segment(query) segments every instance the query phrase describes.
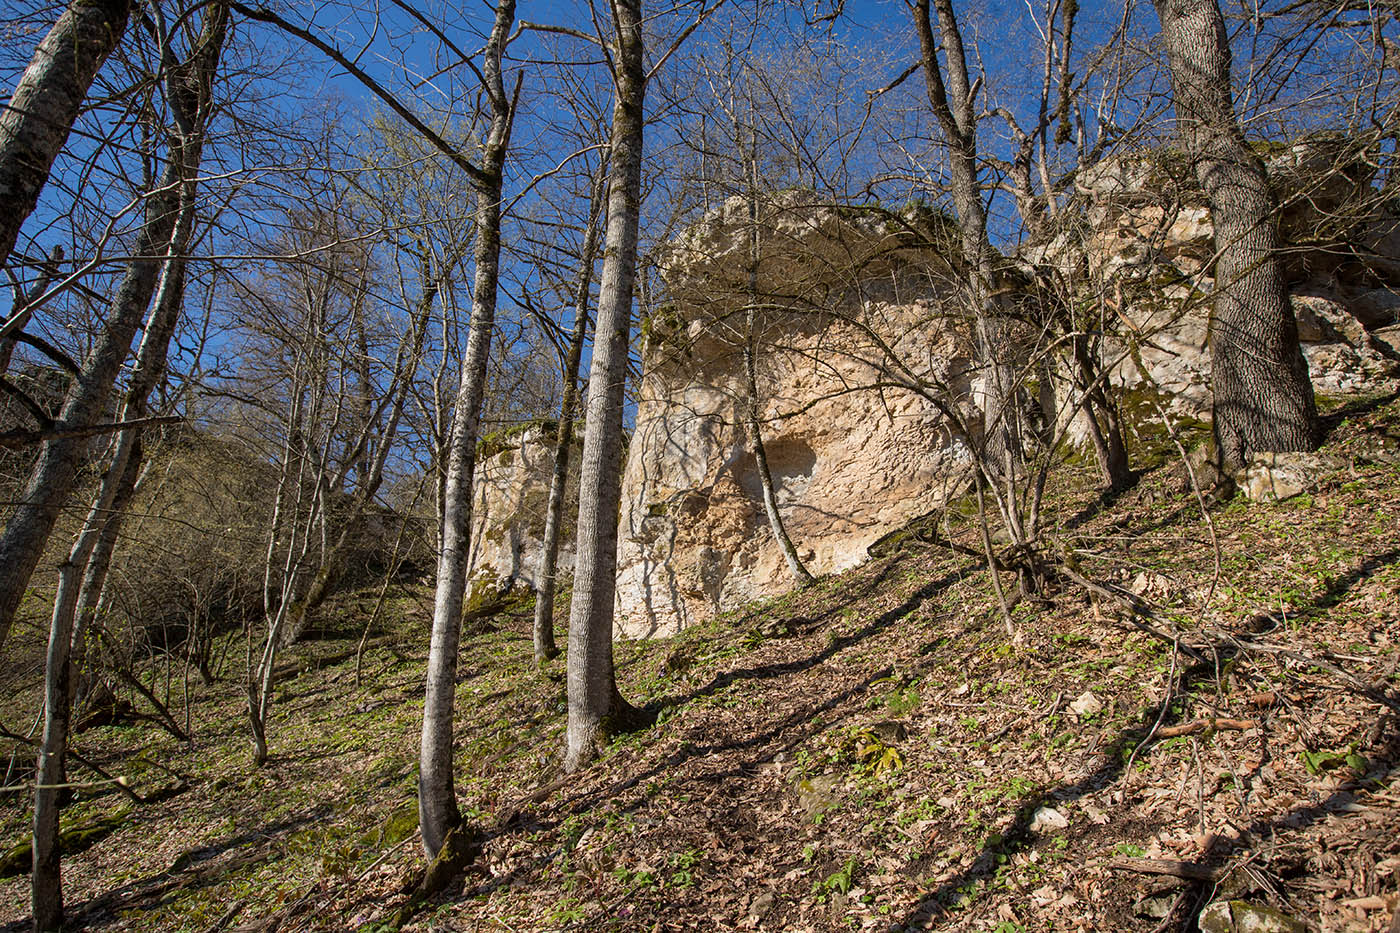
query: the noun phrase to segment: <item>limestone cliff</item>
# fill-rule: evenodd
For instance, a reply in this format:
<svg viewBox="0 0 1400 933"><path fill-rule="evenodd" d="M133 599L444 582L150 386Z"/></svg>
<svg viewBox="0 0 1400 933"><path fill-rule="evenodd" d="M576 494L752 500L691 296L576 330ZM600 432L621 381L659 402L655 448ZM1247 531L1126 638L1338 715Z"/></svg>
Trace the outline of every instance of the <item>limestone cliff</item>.
<svg viewBox="0 0 1400 933"><path fill-rule="evenodd" d="M1213 228L1209 211L1181 154L1163 150L1144 156L1107 160L1079 174L1076 188L1086 203L1087 236L1066 235L1027 254L1030 260L1052 263L1077 279L1083 297L1104 302L1126 327L1124 332L1139 335L1141 358L1150 377L1181 411L1205 417L1211 406L1208 338L1211 296L1217 284L1212 276ZM1325 136L1311 141L1265 147L1265 161L1282 208L1280 227L1286 239L1285 266L1304 351L1317 392L1336 395L1394 386L1397 356L1391 346L1400 309L1400 217L1375 196L1366 159L1347 140ZM1137 387L1146 381L1135 362L1126 359L1115 374L1120 385Z"/></svg>
<svg viewBox="0 0 1400 933"><path fill-rule="evenodd" d="M979 417L967 309L957 303L959 275L946 222L928 211L841 210L791 191L764 205L755 224L744 199L732 199L681 236L663 256L662 273L672 302L647 321L637 419L624 480L618 563L617 632L625 636L663 635L755 597L783 592L793 584L764 517L754 459L743 430L747 386L742 361L749 306L759 308L752 337L758 353L758 409L783 520L799 552L816 575L842 570L864 560L871 543L962 491ZM1155 386L1179 411L1205 417L1210 409L1208 333L1213 282L1211 218L1183 160L1161 152L1105 162L1077 178L1077 229L1009 258L1005 282L1042 280L1047 268L1059 278L1062 299L1096 310L1113 336L1104 353L1117 361L1111 381L1123 390ZM1396 387L1400 267L1400 213L1378 205L1364 160L1346 143L1327 139L1269 149L1267 163L1281 201L1291 295L1317 391L1334 395ZM1076 409L1053 353L1025 372L1046 421L1064 425ZM1035 344L1037 324L1031 313L1025 342Z"/></svg>
<svg viewBox="0 0 1400 933"><path fill-rule="evenodd" d="M485 437L479 452L474 487L469 578L502 589L517 585L537 588L539 567L543 551L543 535L550 486L554 465L555 431L552 422L530 425L520 431ZM577 512L577 467L580 451L575 443L564 510L564 530L558 562L558 573L572 574L574 555L573 525Z"/></svg>
<svg viewBox="0 0 1400 933"><path fill-rule="evenodd" d="M748 392L742 360L748 305L756 304L757 401L765 446L784 523L801 556L815 575L838 571L864 561L869 544L960 491L970 450L935 398L968 415L971 364L964 310L955 304L954 269L934 250L914 244L940 232L938 217L854 212L809 203L799 192L764 207L761 242L750 240L749 205L734 198L672 245L663 263L668 290L675 303L648 322L637 416L624 479L618 563L617 631L628 636L667 634L725 608L788 588L792 580L764 516L758 474L742 425Z"/></svg>

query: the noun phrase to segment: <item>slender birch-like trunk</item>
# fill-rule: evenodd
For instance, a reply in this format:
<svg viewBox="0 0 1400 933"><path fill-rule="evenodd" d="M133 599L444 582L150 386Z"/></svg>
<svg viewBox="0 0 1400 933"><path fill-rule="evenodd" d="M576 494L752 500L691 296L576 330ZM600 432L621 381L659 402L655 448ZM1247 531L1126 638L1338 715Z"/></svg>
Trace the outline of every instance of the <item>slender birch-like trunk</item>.
<svg viewBox="0 0 1400 933"><path fill-rule="evenodd" d="M45 725L36 779L31 900L35 930L56 929L63 924L63 902L60 869L58 795L64 777L71 708L73 666L70 658L80 603L105 574L110 548L102 555L102 567L93 567L92 560L108 526L113 526L133 487L141 458L140 428L123 432L115 441L112 459L80 535L60 569L60 581L54 604L46 662ZM228 10L217 3L207 10L198 42L185 62L170 66L165 82L178 126L170 150L160 201L173 188L177 217L148 216L147 226L155 226L164 233L164 262L139 260L160 275L160 292L140 346L122 414L123 420L144 417L150 394L164 375L170 341L182 306L186 260L195 214L195 179L201 159L205 127L211 103L211 85L227 32ZM136 277L144 298L135 285L124 297L131 303L120 312L129 313L134 305L143 314L152 297L142 278L129 272L124 288ZM143 231L143 241L153 246L157 238Z"/></svg>
<svg viewBox="0 0 1400 933"><path fill-rule="evenodd" d="M934 0L931 18L930 0L916 0L914 10L927 94L948 150L949 178L974 310L977 351L983 382L981 403L984 425L982 462L989 475L1003 477L1012 482L1022 460L1019 417L1014 398L1014 369L1007 361L1006 317L995 294L993 249L988 238L986 208L980 192L978 175L976 91L970 80L963 41L951 0Z"/></svg>
<svg viewBox="0 0 1400 933"><path fill-rule="evenodd" d="M759 223L756 135L748 173L748 196L750 219L750 243L749 304L746 311L743 356L746 383L745 424L747 439L755 460L764 508L771 533L794 579L803 587L815 581L802 562L779 511L775 489L762 436L757 380L757 353L756 340L759 267L761 260L761 247Z"/></svg>
<svg viewBox="0 0 1400 933"><path fill-rule="evenodd" d="M504 166L513 116L513 102L507 97L502 76L502 59L514 19L516 0L499 0L483 59L482 77L492 116L478 172L472 177L476 193L473 299L467 347L457 394L443 501L442 536L426 682L419 779L419 818L424 850L430 859L438 856L451 832L461 823L453 776L453 723L459 641L470 540L472 486L481 409L498 293L501 202Z"/></svg>
<svg viewBox="0 0 1400 933"><path fill-rule="evenodd" d="M590 196L588 224L579 260L579 273L575 292L574 319L563 368L564 383L556 439L553 470L546 514L541 561L533 624L534 657L537 664L558 656L553 623L557 582L557 564L561 541L562 523L578 398L578 380L583 346L587 331L590 290L598 246L600 217L605 191L607 159L603 159Z"/></svg>

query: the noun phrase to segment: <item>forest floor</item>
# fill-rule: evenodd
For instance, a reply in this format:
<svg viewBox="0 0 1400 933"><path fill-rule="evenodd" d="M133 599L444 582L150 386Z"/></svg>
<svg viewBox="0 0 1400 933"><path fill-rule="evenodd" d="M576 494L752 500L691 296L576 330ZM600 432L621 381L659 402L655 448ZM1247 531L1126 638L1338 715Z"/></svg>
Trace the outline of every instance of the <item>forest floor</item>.
<svg viewBox="0 0 1400 933"><path fill-rule="evenodd" d="M912 535L860 568L727 615L670 639L617 644L621 692L657 716L651 728L619 737L592 768L564 778L559 769L565 710L562 662L538 671L530 661L529 603L519 603L464 636L458 684L458 794L465 816L486 831L485 852L458 883L415 914L405 930L816 930L1193 931L1203 904L1232 897L1275 908L1313 931L1400 931L1400 454L1400 402L1392 398L1331 415L1330 470L1313 492L1270 505L1235 498L1211 504L1207 523L1179 465L1164 460L1117 501L1104 502L1084 475L1054 490L1046 521L1083 576L1127 589L1156 609L1148 625L1178 634L1199 660L1140 629L1119 602L1064 581L1014 606L1010 635L979 562ZM415 773L431 589L403 584L358 676L351 656L375 590L344 594L323 614L324 631L289 655L269 731L273 757L261 770L251 766L238 662L215 685L188 684L189 744L145 720L80 733L74 748L145 795L167 788L168 800L137 804L108 787L86 792L64 812L66 827L114 816L115 830L63 862L72 925L100 931L384 930L425 868L416 832ZM0 929L24 928L28 876L0 879ZM26 834L25 794L4 797L0 838L6 847ZM177 670L169 691L175 716L185 722L185 681Z"/></svg>

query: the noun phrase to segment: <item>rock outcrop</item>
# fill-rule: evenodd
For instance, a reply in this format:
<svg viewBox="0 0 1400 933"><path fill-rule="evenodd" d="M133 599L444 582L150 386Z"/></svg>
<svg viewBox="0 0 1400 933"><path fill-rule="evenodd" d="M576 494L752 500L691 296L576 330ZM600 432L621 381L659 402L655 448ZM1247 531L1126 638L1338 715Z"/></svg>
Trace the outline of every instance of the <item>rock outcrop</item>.
<svg viewBox="0 0 1400 933"><path fill-rule="evenodd" d="M757 407L784 524L813 574L840 571L865 559L870 544L963 491L980 420L967 307L959 306L955 239L947 221L931 211L852 210L814 203L810 195L791 191L764 205L756 226L744 199L732 199L681 236L663 256L663 277L673 302L644 323L643 378L624 484L618 559L617 632L627 636L663 635L759 596L783 592L794 583L765 521L755 460L743 431L748 395L742 350L750 338L757 349ZM1052 269L1063 299L1103 316L1116 387L1157 392L1180 412L1206 418L1210 408L1208 343L1214 243L1211 217L1183 159L1166 151L1104 162L1077 179L1082 221L1077 230L1008 259L1004 286L1020 277L1028 288ZM1315 385L1323 395L1375 391L1400 385L1392 335L1400 331L1400 210L1376 205L1365 160L1343 140L1321 139L1269 149L1266 160L1281 201L1291 296ZM1047 357L1040 374L1028 372L1045 424L1072 429L1075 406L1060 361ZM748 334L748 307L757 308L753 335Z"/></svg>
<svg viewBox="0 0 1400 933"><path fill-rule="evenodd" d="M1115 374L1118 384L1134 388L1152 381L1180 412L1206 418L1211 408L1209 326L1213 290L1213 227L1209 211L1184 158L1169 149L1147 155L1107 160L1077 176L1078 193L1087 203L1087 236L1063 236L1025 255L1034 262L1049 263L1075 280L1083 296L1101 301L1139 340L1137 349L1147 378L1133 358L1124 359ZM1398 356L1387 337L1400 318L1400 215L1374 197L1367 161L1352 143L1331 136L1289 145L1267 146L1264 156L1282 211L1279 223L1286 240L1285 269L1303 348L1317 392L1334 395L1396 387Z"/></svg>
<svg viewBox="0 0 1400 933"><path fill-rule="evenodd" d="M799 554L814 574L840 571L866 559L868 545L962 490L970 451L957 422L970 419L971 364L965 314L954 297L952 266L921 242L940 232L937 215L862 213L817 205L796 192L764 209L762 243L752 243L747 203L734 198L672 246L663 269L675 305L647 322L640 396L624 481L618 561L617 630L627 636L666 635L718 611L789 588L793 581L764 516L757 465L743 428L748 396L743 359L749 304L763 308L755 317L757 407L780 512Z"/></svg>
<svg viewBox="0 0 1400 933"><path fill-rule="evenodd" d="M554 466L555 431L552 423L537 423L512 434L485 437L479 451L474 490L469 576L472 580L502 590L518 585L537 589L549 492ZM557 567L560 574L572 574L574 555L573 529L577 513L577 468L579 453L577 442L571 456L571 471L563 513L564 525Z"/></svg>

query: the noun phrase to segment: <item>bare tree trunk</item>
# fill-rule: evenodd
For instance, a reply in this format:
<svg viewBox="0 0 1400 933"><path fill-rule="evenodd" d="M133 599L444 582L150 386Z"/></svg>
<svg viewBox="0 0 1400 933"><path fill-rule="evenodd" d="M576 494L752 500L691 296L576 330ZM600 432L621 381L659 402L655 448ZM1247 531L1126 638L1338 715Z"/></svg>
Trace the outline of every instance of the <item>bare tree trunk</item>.
<svg viewBox="0 0 1400 933"><path fill-rule="evenodd" d="M1233 109L1230 48L1217 0L1155 0L1170 65L1175 109L1183 142L1211 208L1217 250L1215 315L1211 326L1213 417L1218 454L1225 467L1240 468L1254 452L1312 450L1321 438L1314 396L1278 256L1277 205L1262 162L1244 138Z"/></svg>
<svg viewBox="0 0 1400 933"><path fill-rule="evenodd" d="M744 350L747 390L745 424L747 439L755 459L756 468L760 482L763 505L771 533L784 558L790 572L800 585L805 586L815 581L802 562L792 541L779 511L775 490L762 437L759 417L754 340L754 314L751 308L748 314L748 332Z"/></svg>
<svg viewBox="0 0 1400 933"><path fill-rule="evenodd" d="M749 306L746 311L743 356L746 382L745 425L747 439L755 460L755 466L760 482L762 500L770 530L793 577L804 587L815 581L803 564L789 535L779 510L760 425L760 409L757 384L756 337L759 267L761 259L758 198L757 135L754 131L748 173L750 234Z"/></svg>
<svg viewBox="0 0 1400 933"><path fill-rule="evenodd" d="M976 320L977 351L983 374L982 406L984 425L982 462L991 475L1013 477L1022 460L1019 411L1014 398L1014 368L1006 360L1010 349L1001 302L996 298L992 247L987 232L986 209L978 186L976 88L970 81L962 38L951 0L934 0L938 36L930 13L930 0L916 0L914 12L928 97L948 149L949 175ZM937 54L941 49L944 57L941 64Z"/></svg>
<svg viewBox="0 0 1400 933"><path fill-rule="evenodd" d="M22 224L35 207L54 160L63 147L93 79L125 30L130 10L130 0L73 0L39 46L0 117L0 203L6 206L0 217L0 264L9 259Z"/></svg>
<svg viewBox="0 0 1400 933"><path fill-rule="evenodd" d="M1106 486L1114 492L1131 487L1133 480L1118 407L1108 396L1103 384L1099 367L1085 335L1079 334L1072 338L1077 387L1082 397L1082 407L1099 463L1101 476Z"/></svg>
<svg viewBox="0 0 1400 933"><path fill-rule="evenodd" d="M483 90L490 100L492 117L479 174L474 179L476 194L473 301L467 348L456 401L443 506L442 538L428 664L420 758L419 817L424 849L429 858L436 858L452 830L461 823L453 777L453 721L457 662L470 536L473 479L478 430L498 292L501 199L504 162L509 140L514 105L505 92L501 69L503 51L514 19L516 0L498 0L493 28L483 57Z"/></svg>
<svg viewBox="0 0 1400 933"><path fill-rule="evenodd" d="M567 670L568 718L565 769L573 772L591 761L608 732L635 713L616 689L612 651L618 523L622 466L623 401L636 270L646 85L641 0L614 0L614 68L615 94L611 135L607 233L588 392L580 473L575 574L570 619Z"/></svg>
<svg viewBox="0 0 1400 933"><path fill-rule="evenodd" d="M134 256L112 300L104 328L69 391L56 427L77 428L89 425L102 415L120 367L130 350L133 337L149 305L170 241L179 205L183 169L172 156L147 201L145 220L133 252ZM7 638L15 614L61 509L66 503L89 446L86 437L58 437L44 442L24 492L0 536L0 647Z"/></svg>
<svg viewBox="0 0 1400 933"><path fill-rule="evenodd" d="M60 871L58 793L64 778L74 670L70 658L79 606L105 576L110 547L101 555L100 567L91 562L109 527L113 529L135 482L141 458L141 433L138 427L117 437L113 456L83 528L60 571L60 581L54 604L46 663L45 725L36 784L33 843L32 905L35 928L42 931L63 925L63 904ZM176 327L182 302L186 259L196 209L194 180L201 158L204 124L210 104L210 85L226 33L227 8L216 4L206 14L199 42L185 63L173 67L167 78L171 101L180 126L170 151L167 175L174 169L179 214L170 228L159 296L142 339L121 419L140 419L146 414L149 395L164 375L169 341Z"/></svg>
<svg viewBox="0 0 1400 933"><path fill-rule="evenodd" d="M430 315L442 283L442 278L434 278L424 283L409 335L399 349L392 382L380 403L376 405L368 396L370 382L367 371L362 368L357 374L365 394L361 401L361 414L357 435L351 439L352 454L332 479L334 487L343 487L346 474L353 468L358 474L358 487L350 507L333 542L322 549L318 567L307 590L291 607L283 638L285 644L295 643L303 636L311 613L329 595L352 537L382 484L385 466L407 402L414 373L420 361ZM374 430L387 406L390 414L372 456L368 455ZM363 327L359 329L362 354L368 353Z"/></svg>
<svg viewBox="0 0 1400 933"><path fill-rule="evenodd" d="M600 217L607 176L607 158L601 161L590 198L588 225L579 261L579 274L575 295L574 320L563 368L564 388L556 437L554 463L543 535L543 546L533 624L534 659L538 664L558 656L553 621L557 580L557 564L561 541L562 522L578 398L578 380L583 346L587 332L590 290L597 253Z"/></svg>

